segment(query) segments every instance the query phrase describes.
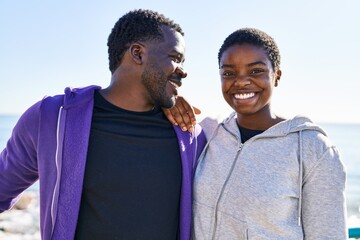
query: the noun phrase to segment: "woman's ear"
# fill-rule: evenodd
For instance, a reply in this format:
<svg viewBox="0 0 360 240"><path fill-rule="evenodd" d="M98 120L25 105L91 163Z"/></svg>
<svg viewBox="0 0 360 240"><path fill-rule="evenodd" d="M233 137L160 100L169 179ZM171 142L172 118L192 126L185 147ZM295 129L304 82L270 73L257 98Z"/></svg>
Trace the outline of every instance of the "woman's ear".
<svg viewBox="0 0 360 240"><path fill-rule="evenodd" d="M281 76L282 73L280 69L278 69L277 71L276 69L275 78L275 82L274 86L276 87L280 84L279 83Z"/></svg>
<svg viewBox="0 0 360 240"><path fill-rule="evenodd" d="M142 58L144 47L142 44L138 43L134 43L133 45L132 43L129 49L131 58L132 58L134 62L140 65L143 63Z"/></svg>

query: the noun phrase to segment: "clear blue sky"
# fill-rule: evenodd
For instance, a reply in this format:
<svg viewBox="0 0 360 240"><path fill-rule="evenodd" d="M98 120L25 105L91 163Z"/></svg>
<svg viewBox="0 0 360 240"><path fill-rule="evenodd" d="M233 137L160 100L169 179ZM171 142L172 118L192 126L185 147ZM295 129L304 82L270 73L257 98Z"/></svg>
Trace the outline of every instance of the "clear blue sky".
<svg viewBox="0 0 360 240"><path fill-rule="evenodd" d="M217 52L225 37L236 29L244 27L256 27L272 35L279 45L282 56L282 80L274 93L273 106L278 114L290 117L299 114L307 115L317 122L343 122L360 123L360 77L359 73L360 41L360 16L358 12L360 8L360 1L355 0L331 1L324 0L286 1L279 0L271 1L242 1L238 0L218 1L151 1L147 0L129 1L75 1L3 0L0 4L0 113L9 114L19 114L44 96L62 93L66 86L78 87L93 84L105 87L109 84L111 75L108 66L106 41L111 29L120 16L131 10L138 8L148 8L162 13L181 25L184 30L187 49L185 67L188 73L180 92L204 112L199 116L226 117L231 110L222 98L217 62Z"/></svg>

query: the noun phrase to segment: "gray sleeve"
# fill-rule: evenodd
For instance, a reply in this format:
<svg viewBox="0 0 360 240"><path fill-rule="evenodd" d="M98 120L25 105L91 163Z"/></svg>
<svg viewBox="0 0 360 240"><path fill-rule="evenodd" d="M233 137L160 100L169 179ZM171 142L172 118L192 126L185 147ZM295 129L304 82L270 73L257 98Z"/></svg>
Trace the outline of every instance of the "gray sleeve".
<svg viewBox="0 0 360 240"><path fill-rule="evenodd" d="M206 117L199 123L203 130L205 134L207 141L212 136L218 124L219 124L217 120L209 117Z"/></svg>
<svg viewBox="0 0 360 240"><path fill-rule="evenodd" d="M345 168L339 157L339 153L335 147L330 147L309 171L304 177L302 199L302 221L305 238L306 240L337 239L347 239L348 231L346 225L346 220L347 216L346 211L345 188L346 178L346 173Z"/></svg>

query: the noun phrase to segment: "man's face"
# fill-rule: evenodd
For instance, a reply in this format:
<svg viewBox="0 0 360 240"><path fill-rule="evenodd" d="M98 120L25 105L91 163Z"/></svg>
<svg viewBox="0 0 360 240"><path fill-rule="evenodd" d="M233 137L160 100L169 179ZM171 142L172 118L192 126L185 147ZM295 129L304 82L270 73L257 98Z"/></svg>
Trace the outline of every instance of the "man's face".
<svg viewBox="0 0 360 240"><path fill-rule="evenodd" d="M176 97L178 93L176 89L182 85L181 80L187 76L187 74L183 68L185 49L185 43L182 35L179 33L167 27L163 27L164 41L160 42L154 42L148 45L149 54L147 63L141 77L143 85L147 91L149 97L153 104L161 107L170 108L174 106Z"/></svg>

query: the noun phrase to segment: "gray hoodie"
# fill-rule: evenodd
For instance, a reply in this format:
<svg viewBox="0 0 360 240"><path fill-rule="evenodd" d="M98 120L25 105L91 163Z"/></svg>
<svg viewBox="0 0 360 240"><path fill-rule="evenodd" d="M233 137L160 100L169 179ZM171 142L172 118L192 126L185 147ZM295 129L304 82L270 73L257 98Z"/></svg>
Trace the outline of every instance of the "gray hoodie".
<svg viewBox="0 0 360 240"><path fill-rule="evenodd" d="M195 175L193 211L194 211L193 239L288 239L347 239L345 189L346 173L336 148L330 141L323 130L305 117L299 116L282 122L272 127L242 144L238 127L236 123L236 113L219 125L215 120L207 119L203 120L201 124L209 141L199 159Z"/></svg>

